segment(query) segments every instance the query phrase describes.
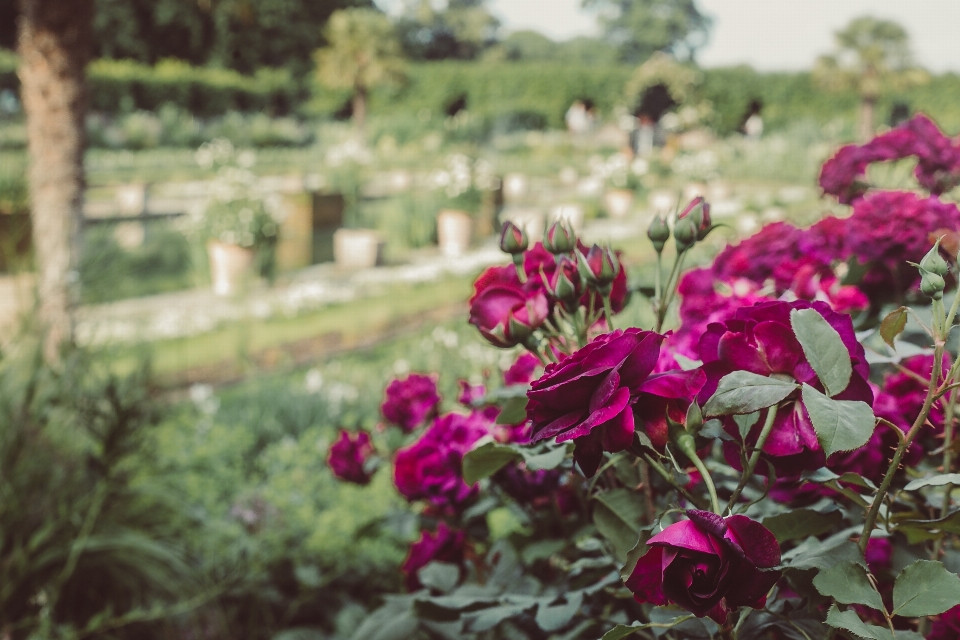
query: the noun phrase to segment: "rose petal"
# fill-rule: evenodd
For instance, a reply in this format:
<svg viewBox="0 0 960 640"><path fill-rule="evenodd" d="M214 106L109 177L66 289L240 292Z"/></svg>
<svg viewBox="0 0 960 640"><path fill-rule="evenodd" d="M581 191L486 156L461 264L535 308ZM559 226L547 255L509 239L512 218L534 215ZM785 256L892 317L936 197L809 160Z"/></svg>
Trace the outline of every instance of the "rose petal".
<svg viewBox="0 0 960 640"><path fill-rule="evenodd" d="M636 600L642 603L649 603L661 606L669 604L662 591L662 566L663 548L657 546L649 549L649 551L639 559L636 566L625 584L628 589L633 592Z"/></svg>
<svg viewBox="0 0 960 640"><path fill-rule="evenodd" d="M702 369L698 368L688 371L674 370L650 376L636 389L640 393L646 393L670 399L684 398L689 399L696 397L706 381L706 375Z"/></svg>
<svg viewBox="0 0 960 640"><path fill-rule="evenodd" d="M625 406L622 412L614 418L599 427L602 439L603 450L610 452L622 451L628 449L633 442L635 431L634 415L631 407Z"/></svg>
<svg viewBox="0 0 960 640"><path fill-rule="evenodd" d="M796 365L803 357L802 348L789 327L778 323L768 321L759 323L753 328L753 333L762 356L771 372L776 373L791 373Z"/></svg>
<svg viewBox="0 0 960 640"><path fill-rule="evenodd" d="M656 545L667 545L713 555L718 555L717 548L710 535L698 528L696 524L688 519L671 525L648 540L647 544L651 546Z"/></svg>
<svg viewBox="0 0 960 640"><path fill-rule="evenodd" d="M742 515L732 515L725 519L727 530L724 537L737 543L744 553L745 557L752 565L762 568L770 568L778 565L781 560L781 553L779 545L774 535L760 523Z"/></svg>
<svg viewBox="0 0 960 640"><path fill-rule="evenodd" d="M594 431L576 439L575 441L574 458L587 478L592 478L599 467L602 457L603 452L601 435L598 431Z"/></svg>

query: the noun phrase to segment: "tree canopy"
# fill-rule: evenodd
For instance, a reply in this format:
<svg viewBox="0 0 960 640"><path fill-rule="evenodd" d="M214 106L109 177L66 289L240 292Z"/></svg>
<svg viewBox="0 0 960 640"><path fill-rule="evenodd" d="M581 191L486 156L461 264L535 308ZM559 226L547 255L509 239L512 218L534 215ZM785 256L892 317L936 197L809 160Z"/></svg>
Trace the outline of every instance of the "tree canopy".
<svg viewBox="0 0 960 640"><path fill-rule="evenodd" d="M398 21L397 26L405 53L409 58L417 60L460 59L474 59L485 49L495 43L499 22L486 8L486 0L448 0L445 7L438 10L430 0L413 0Z"/></svg>
<svg viewBox="0 0 960 640"><path fill-rule="evenodd" d="M658 51L672 54L679 60L693 60L697 49L706 43L712 20L700 12L694 0L583 0L584 8L597 10L607 39L619 47L621 59L626 62L642 62Z"/></svg>

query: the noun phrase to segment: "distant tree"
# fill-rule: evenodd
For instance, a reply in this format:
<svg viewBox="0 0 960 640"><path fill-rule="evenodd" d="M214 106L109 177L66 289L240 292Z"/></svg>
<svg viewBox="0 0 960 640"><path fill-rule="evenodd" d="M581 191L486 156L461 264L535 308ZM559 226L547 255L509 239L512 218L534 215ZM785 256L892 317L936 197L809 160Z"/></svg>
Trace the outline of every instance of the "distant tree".
<svg viewBox="0 0 960 640"><path fill-rule="evenodd" d="M49 362L57 361L61 345L72 341L72 306L76 299L73 274L76 257L75 246L82 214L84 182L83 156L85 144L84 124L87 100L85 69L92 43L93 0L21 0L18 37L19 69L22 99L25 113L29 156L28 185L37 269L38 319L44 335L44 355Z"/></svg>
<svg viewBox="0 0 960 640"><path fill-rule="evenodd" d="M334 12L323 31L329 45L316 53L317 73L321 82L332 88L345 88L352 90L353 119L362 132L365 122L369 90L383 84L401 79L403 75L403 63L400 44L392 24L384 14L372 9L348 9Z"/></svg>
<svg viewBox="0 0 960 640"><path fill-rule="evenodd" d="M680 60L693 60L697 49L706 43L711 19L699 12L694 0L582 0L585 8L598 10L607 40L618 46L622 61L633 63L642 62L658 51L670 53Z"/></svg>
<svg viewBox="0 0 960 640"><path fill-rule="evenodd" d="M486 0L448 0L443 8L437 9L430 0L409 0L407 9L398 21L397 26L405 53L412 59L432 60L447 59L473 59L486 49L495 44L499 22L486 7Z"/></svg>
<svg viewBox="0 0 960 640"><path fill-rule="evenodd" d="M869 17L861 17L854 20L842 30L835 33L837 52L833 55L821 56L816 63L813 72L814 81L827 90L856 90L861 100L859 135L862 140L869 140L874 134L874 113L877 100L885 91L898 90L926 82L929 78L926 72L914 64L909 45L909 35L898 23Z"/></svg>
<svg viewBox="0 0 960 640"><path fill-rule="evenodd" d="M484 53L484 60L523 61L538 61L555 60L559 51L560 45L541 33L531 30L522 30L510 34L497 44L493 46Z"/></svg>

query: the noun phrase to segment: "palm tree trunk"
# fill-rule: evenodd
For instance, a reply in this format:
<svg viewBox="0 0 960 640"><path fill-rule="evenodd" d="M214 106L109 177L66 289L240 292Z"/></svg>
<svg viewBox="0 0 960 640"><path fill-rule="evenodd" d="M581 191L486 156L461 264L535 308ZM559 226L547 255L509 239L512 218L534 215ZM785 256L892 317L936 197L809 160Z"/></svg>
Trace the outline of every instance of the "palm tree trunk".
<svg viewBox="0 0 960 640"><path fill-rule="evenodd" d="M76 297L75 260L79 227L81 222L84 183L83 156L85 141L84 123L87 99L85 68L91 49L94 0L20 0L21 12L18 48L20 59L19 75L26 122L29 156L28 183L37 271L38 318L44 337L44 354L49 363L58 360L60 347L72 340L72 310Z"/></svg>
<svg viewBox="0 0 960 640"><path fill-rule="evenodd" d="M861 142L867 142L873 138L875 133L874 122L874 118L876 98L872 97L863 97L861 103L859 129L859 138Z"/></svg>
<svg viewBox="0 0 960 640"><path fill-rule="evenodd" d="M353 118L358 130L362 134L365 130L365 126L367 106L367 92L366 87L356 86L353 97Z"/></svg>

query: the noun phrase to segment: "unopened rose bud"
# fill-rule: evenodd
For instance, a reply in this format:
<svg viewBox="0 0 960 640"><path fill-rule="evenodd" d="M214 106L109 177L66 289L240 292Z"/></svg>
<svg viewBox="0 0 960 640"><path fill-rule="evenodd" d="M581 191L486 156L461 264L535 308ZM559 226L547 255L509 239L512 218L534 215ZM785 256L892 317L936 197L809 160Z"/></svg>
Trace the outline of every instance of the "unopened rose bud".
<svg viewBox="0 0 960 640"><path fill-rule="evenodd" d="M942 277L946 275L949 271L949 265L941 256L939 250L940 240L938 240L928 253L922 259L919 264L921 270L935 274Z"/></svg>
<svg viewBox="0 0 960 640"><path fill-rule="evenodd" d="M556 268L549 278L541 269L541 276L545 287L550 296L561 303L569 310L575 307L582 294L581 285L581 278L578 272L577 264L568 256L560 255L557 260Z"/></svg>
<svg viewBox="0 0 960 640"><path fill-rule="evenodd" d="M693 222L697 231L697 240L703 240L711 229L710 207L709 203L705 201L703 197L697 197L691 201L678 217L680 219L688 219Z"/></svg>
<svg viewBox="0 0 960 640"><path fill-rule="evenodd" d="M647 235L657 253L661 253L666 243L670 236L670 230L666 221L660 216L656 216L651 223L647 230Z"/></svg>
<svg viewBox="0 0 960 640"><path fill-rule="evenodd" d="M921 271L921 290L923 294L935 300L941 300L943 297L943 292L945 288L945 282L942 276L933 272L925 271Z"/></svg>
<svg viewBox="0 0 960 640"><path fill-rule="evenodd" d="M673 231L678 253L682 253L694 245L697 239L698 230L694 222L688 218L682 218L677 220Z"/></svg>
<svg viewBox="0 0 960 640"><path fill-rule="evenodd" d="M502 227L500 235L500 247L503 252L511 255L522 254L528 247L528 239L525 231L510 221L505 221Z"/></svg>
<svg viewBox="0 0 960 640"><path fill-rule="evenodd" d="M553 223L545 232L543 244L548 251L556 255L566 253L573 251L577 243L577 239L574 231L568 221L561 219Z"/></svg>
<svg viewBox="0 0 960 640"><path fill-rule="evenodd" d="M590 249L586 256L578 253L578 259L577 263L581 278L591 286L600 290L610 286L620 271L619 261L614 251L609 248L603 248L595 244Z"/></svg>

